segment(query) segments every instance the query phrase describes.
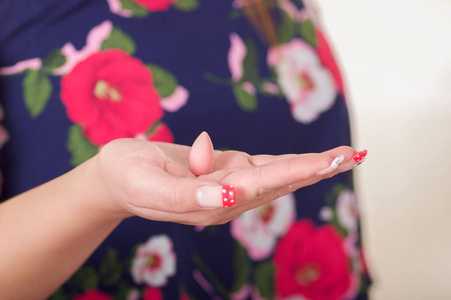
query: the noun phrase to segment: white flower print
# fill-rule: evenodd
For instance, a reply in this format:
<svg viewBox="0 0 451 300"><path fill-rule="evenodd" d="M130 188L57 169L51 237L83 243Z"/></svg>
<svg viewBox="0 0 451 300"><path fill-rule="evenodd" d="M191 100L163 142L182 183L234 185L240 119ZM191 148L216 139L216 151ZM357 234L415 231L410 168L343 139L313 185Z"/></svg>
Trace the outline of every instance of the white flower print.
<svg viewBox="0 0 451 300"><path fill-rule="evenodd" d="M256 260L266 259L272 252L278 237L284 234L295 219L295 197L292 193L260 207L251 210L244 213L232 221L231 226L231 234L236 239L246 248L251 259Z"/></svg>
<svg viewBox="0 0 451 300"><path fill-rule="evenodd" d="M355 195L352 190L346 189L339 194L337 201L336 208L338 220L341 225L342 226L349 231L355 231L357 226L358 220L358 210L357 203Z"/></svg>
<svg viewBox="0 0 451 300"><path fill-rule="evenodd" d="M166 285L168 277L173 276L176 270L176 257L174 252L173 252L171 240L165 235L159 235L157 236L150 237L146 243L139 246L133 259L131 273L135 283L140 284L144 283L148 286L157 287L161 287Z"/></svg>
<svg viewBox="0 0 451 300"><path fill-rule="evenodd" d="M300 39L297 38L286 44L271 48L268 54L267 60L269 65L274 67L278 76L278 82L291 107L292 116L297 121L304 124L308 124L318 119L320 114L330 109L334 103L336 96L336 91L333 80L329 70L323 68L313 48Z"/></svg>

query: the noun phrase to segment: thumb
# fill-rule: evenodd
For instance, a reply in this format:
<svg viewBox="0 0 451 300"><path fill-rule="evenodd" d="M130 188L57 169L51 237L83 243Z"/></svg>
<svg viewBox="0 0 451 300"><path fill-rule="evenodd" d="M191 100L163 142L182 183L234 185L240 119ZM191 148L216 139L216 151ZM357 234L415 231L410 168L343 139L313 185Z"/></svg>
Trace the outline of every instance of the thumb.
<svg viewBox="0 0 451 300"><path fill-rule="evenodd" d="M176 177L159 168L155 168L146 175L141 174L141 182L139 185L144 188L141 197L138 197L144 201L135 206L143 208L145 207L150 209L175 213L185 213L205 209L228 207L234 206L236 201L235 188L231 185L225 185L212 181L206 181L199 178ZM150 197L145 195L152 195Z"/></svg>

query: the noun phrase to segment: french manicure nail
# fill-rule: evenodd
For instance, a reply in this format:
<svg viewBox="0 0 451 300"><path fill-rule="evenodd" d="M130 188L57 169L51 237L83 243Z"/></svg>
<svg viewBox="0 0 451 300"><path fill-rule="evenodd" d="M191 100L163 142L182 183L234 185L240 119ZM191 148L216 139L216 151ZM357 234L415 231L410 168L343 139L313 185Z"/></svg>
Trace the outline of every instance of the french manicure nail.
<svg viewBox="0 0 451 300"><path fill-rule="evenodd" d="M196 198L200 206L204 208L211 208L230 207L236 204L235 190L232 185L224 185L222 186L203 186L199 188L196 193Z"/></svg>
<svg viewBox="0 0 451 300"><path fill-rule="evenodd" d="M317 175L323 175L329 173L337 168L344 160L344 156L342 154L334 159L329 167L325 169L318 172Z"/></svg>

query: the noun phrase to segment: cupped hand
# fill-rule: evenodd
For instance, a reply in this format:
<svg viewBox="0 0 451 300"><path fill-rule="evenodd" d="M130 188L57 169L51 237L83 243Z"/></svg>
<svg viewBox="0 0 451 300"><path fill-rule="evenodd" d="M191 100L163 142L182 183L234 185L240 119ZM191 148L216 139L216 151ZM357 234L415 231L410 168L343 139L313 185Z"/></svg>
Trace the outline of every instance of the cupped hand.
<svg viewBox="0 0 451 300"><path fill-rule="evenodd" d="M357 163L352 159L356 154L355 150L345 145L322 153L275 155L257 155L253 156L237 151L214 151L209 135L204 132L197 138L192 147L165 143L157 143L134 139L120 139L107 144L98 155L97 165L103 187L111 200L124 217L135 215L148 219L194 225L209 225L226 223L245 211L267 203L296 190L350 169ZM233 203L228 202L229 207L224 207L223 188L234 192Z"/></svg>

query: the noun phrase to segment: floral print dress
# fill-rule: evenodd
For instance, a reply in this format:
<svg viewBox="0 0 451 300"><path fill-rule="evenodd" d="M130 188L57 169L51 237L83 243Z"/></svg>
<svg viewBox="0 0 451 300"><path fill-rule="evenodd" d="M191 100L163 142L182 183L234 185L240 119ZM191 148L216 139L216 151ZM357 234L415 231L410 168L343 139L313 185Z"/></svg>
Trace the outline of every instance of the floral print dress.
<svg viewBox="0 0 451 300"><path fill-rule="evenodd" d="M318 152L350 143L349 124L342 79L310 2L297 0L273 1L273 8L280 17L276 25L280 43L269 47L246 20L238 2L229 0L107 0L41 1L8 0L0 2L0 92L2 124L0 134L3 198L9 198L64 173L93 156L110 140L125 137L190 145L201 131L208 131L217 149L233 149L255 154L272 154ZM353 189L352 173L348 172L303 189L245 213L223 226L196 227L131 218L123 221L90 258L50 299L308 299L312 300L367 299L368 274L362 252L357 202Z"/></svg>

